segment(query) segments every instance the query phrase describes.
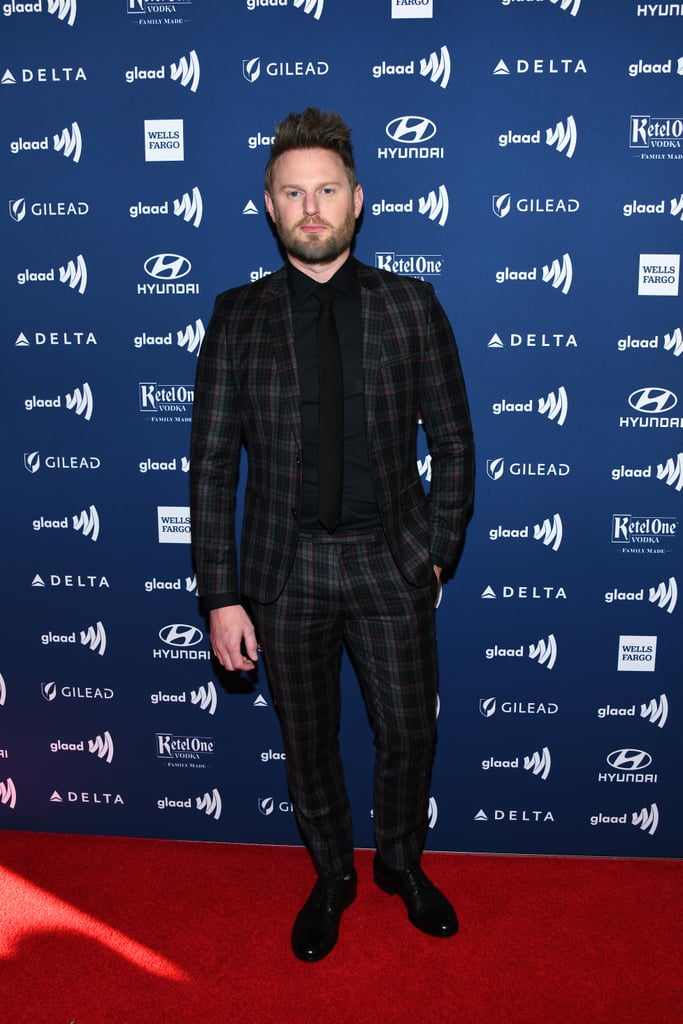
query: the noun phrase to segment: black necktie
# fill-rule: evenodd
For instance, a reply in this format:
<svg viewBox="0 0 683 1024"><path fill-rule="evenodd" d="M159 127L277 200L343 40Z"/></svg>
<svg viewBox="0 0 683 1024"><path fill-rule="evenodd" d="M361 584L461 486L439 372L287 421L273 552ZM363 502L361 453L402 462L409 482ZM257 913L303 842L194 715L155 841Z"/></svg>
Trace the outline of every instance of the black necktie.
<svg viewBox="0 0 683 1024"><path fill-rule="evenodd" d="M343 459L343 375L341 353L338 334L331 307L338 290L328 283L320 285L314 292L321 306L318 320L319 404L318 500L319 520L330 533L337 527L341 518Z"/></svg>

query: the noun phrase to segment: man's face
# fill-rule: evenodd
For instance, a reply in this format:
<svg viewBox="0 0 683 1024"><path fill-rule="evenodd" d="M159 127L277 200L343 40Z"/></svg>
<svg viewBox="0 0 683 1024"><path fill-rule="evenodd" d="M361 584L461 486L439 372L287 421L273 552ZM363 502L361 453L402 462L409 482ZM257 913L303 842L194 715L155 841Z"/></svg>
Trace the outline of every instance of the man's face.
<svg viewBox="0 0 683 1024"><path fill-rule="evenodd" d="M274 164L272 178L272 195L265 193L266 208L275 225L279 239L294 262L308 266L332 263L348 253L355 232L356 220L362 208L363 197L360 185L352 190L342 159L335 153L323 148L290 150L280 155Z"/></svg>

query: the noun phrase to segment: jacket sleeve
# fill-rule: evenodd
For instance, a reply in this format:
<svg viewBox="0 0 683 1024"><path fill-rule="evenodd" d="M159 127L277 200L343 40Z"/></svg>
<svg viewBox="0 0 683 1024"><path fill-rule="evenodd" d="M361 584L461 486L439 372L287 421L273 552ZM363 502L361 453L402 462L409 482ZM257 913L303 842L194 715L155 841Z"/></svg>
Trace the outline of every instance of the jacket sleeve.
<svg viewBox="0 0 683 1024"><path fill-rule="evenodd" d="M218 297L200 351L195 385L190 452L190 490L192 546L199 593L206 609L239 602L239 591L235 527L235 499L241 448L239 398L226 331L226 293Z"/></svg>
<svg viewBox="0 0 683 1024"><path fill-rule="evenodd" d="M450 574L455 567L472 506L474 467L473 439L470 413L458 351L450 324L430 285L426 335L424 340L420 407L431 459L430 512L430 552L433 562Z"/></svg>

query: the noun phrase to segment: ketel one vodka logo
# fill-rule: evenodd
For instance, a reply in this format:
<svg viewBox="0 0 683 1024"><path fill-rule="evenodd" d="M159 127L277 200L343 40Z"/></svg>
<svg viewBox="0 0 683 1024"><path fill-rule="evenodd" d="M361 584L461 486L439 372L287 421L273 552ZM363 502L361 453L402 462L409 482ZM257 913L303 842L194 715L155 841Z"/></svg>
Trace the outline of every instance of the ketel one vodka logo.
<svg viewBox="0 0 683 1024"><path fill-rule="evenodd" d="M75 741L54 740L50 744L51 753L68 752L87 752L110 764L113 760L114 754L114 743L110 733L106 730L103 735L97 735L94 739Z"/></svg>

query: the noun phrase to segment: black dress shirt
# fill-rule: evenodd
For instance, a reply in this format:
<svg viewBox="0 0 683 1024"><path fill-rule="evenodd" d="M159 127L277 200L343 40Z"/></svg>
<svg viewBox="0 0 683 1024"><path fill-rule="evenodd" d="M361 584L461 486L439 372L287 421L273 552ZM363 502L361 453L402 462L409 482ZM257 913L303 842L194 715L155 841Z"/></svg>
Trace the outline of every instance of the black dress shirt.
<svg viewBox="0 0 683 1024"><path fill-rule="evenodd" d="M365 424L361 303L360 290L354 261L350 257L329 281L338 290L332 308L342 351L344 398L344 444L342 517L339 529L362 529L379 525L380 521L371 478ZM301 400L303 452L303 499L301 525L305 531L324 531L318 520L318 435L319 389L317 342L317 323L320 305L314 294L318 286L315 280L287 263L287 273L291 299L295 345Z"/></svg>

